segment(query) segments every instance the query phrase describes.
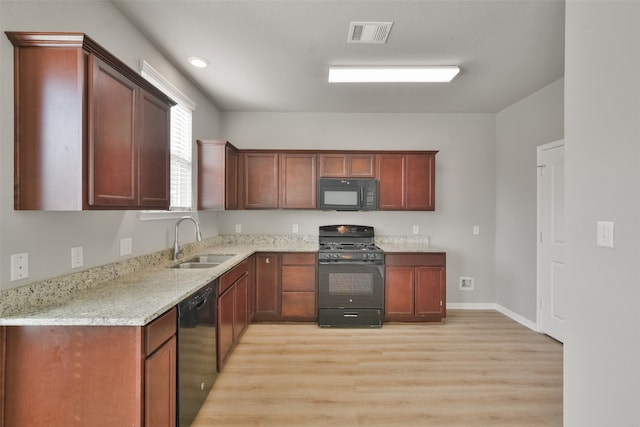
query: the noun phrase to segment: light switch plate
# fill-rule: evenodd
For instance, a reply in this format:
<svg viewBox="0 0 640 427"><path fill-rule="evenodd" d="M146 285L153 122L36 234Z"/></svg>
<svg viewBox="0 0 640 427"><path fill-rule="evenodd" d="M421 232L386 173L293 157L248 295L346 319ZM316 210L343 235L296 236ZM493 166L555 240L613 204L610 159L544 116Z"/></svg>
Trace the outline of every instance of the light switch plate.
<svg viewBox="0 0 640 427"><path fill-rule="evenodd" d="M83 266L83 249L82 245L77 247L72 247L71 250L71 268L78 268Z"/></svg>
<svg viewBox="0 0 640 427"><path fill-rule="evenodd" d="M120 241L120 256L123 256L128 255L132 253L132 238L128 237L130 238L121 238Z"/></svg>

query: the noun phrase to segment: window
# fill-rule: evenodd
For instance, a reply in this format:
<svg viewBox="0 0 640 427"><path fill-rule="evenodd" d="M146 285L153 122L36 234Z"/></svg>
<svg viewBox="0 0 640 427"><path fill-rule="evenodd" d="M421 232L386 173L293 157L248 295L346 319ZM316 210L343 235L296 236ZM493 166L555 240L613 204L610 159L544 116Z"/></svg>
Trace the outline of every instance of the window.
<svg viewBox="0 0 640 427"><path fill-rule="evenodd" d="M142 76L161 90L178 104L171 109L171 123L170 172L171 176L170 181L171 200L170 205L171 210L183 211L193 209L192 198L193 191L192 186L193 167L192 158L192 116L195 109L195 103L185 96L146 62L141 60Z"/></svg>

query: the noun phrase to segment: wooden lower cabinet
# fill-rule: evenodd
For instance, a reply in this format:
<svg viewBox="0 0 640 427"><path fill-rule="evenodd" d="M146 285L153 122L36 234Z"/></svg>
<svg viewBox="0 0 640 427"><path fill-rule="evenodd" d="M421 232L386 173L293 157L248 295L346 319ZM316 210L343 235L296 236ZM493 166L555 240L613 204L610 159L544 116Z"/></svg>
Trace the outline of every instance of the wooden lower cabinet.
<svg viewBox="0 0 640 427"><path fill-rule="evenodd" d="M316 253L281 253L281 319L293 321L317 321L316 289L317 273L316 264L317 266Z"/></svg>
<svg viewBox="0 0 640 427"><path fill-rule="evenodd" d="M385 320L414 322L427 321L440 321L446 317L446 253L427 253L423 254L411 253L385 254Z"/></svg>
<svg viewBox="0 0 640 427"><path fill-rule="evenodd" d="M175 425L176 415L176 389L177 343L176 336L172 336L167 342L146 359L145 364L145 427L168 426Z"/></svg>
<svg viewBox="0 0 640 427"><path fill-rule="evenodd" d="M256 258L256 306L255 321L313 321L317 320L316 289L317 274L316 269L316 253L295 253L257 253Z"/></svg>
<svg viewBox="0 0 640 427"><path fill-rule="evenodd" d="M255 310L254 321L274 321L279 319L280 311L279 284L280 269L279 268L279 257L277 253L257 253L255 260Z"/></svg>
<svg viewBox="0 0 640 427"><path fill-rule="evenodd" d="M218 284L218 301L217 310L218 314L217 335L217 368L220 372L249 323L249 306L248 301L250 282L250 267L251 259L248 258L220 277Z"/></svg>
<svg viewBox="0 0 640 427"><path fill-rule="evenodd" d="M94 426L152 426L157 427L176 426L176 341L177 313L175 307L145 327L123 326L6 326L5 389L11 391L4 396L4 425L14 427L87 425Z"/></svg>

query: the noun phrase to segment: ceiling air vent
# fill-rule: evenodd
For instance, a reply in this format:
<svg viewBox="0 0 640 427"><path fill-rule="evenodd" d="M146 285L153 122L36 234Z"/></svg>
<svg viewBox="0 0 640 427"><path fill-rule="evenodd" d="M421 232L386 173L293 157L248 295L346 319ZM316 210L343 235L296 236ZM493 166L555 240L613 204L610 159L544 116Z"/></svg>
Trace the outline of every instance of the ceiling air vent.
<svg viewBox="0 0 640 427"><path fill-rule="evenodd" d="M382 44L386 43L390 31L392 26L393 22L351 22L350 24L348 40L349 43L359 43Z"/></svg>

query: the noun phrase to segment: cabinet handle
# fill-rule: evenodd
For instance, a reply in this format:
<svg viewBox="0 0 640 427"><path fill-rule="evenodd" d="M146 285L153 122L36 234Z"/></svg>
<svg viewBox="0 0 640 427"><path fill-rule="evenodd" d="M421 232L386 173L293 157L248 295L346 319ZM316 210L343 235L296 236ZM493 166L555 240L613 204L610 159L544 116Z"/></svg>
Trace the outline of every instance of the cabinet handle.
<svg viewBox="0 0 640 427"><path fill-rule="evenodd" d="M269 264L270 262L270 258L266 258L265 261L266 264Z"/></svg>

